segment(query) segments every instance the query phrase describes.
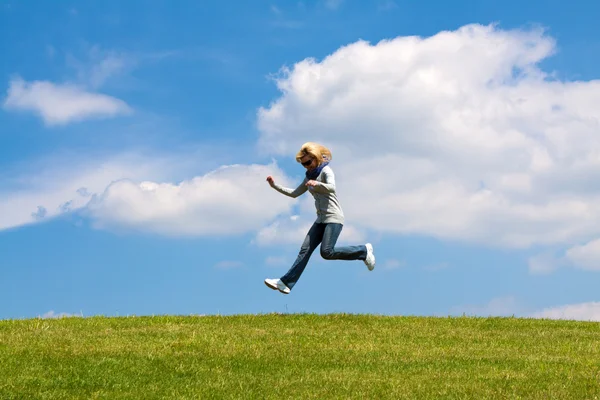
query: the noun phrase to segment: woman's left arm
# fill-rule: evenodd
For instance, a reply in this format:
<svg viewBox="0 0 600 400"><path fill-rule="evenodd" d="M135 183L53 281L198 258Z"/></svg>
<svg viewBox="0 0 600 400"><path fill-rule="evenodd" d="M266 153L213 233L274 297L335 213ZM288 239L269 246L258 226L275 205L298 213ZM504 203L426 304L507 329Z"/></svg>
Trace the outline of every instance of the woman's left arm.
<svg viewBox="0 0 600 400"><path fill-rule="evenodd" d="M322 170L324 182L317 182L317 185L315 187L315 191L323 193L336 193L335 176L332 169L327 167Z"/></svg>

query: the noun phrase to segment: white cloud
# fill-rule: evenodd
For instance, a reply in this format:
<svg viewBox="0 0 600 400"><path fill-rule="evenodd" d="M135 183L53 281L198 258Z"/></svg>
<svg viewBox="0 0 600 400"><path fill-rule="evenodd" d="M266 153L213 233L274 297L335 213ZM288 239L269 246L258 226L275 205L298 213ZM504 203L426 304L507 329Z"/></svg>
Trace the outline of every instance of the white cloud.
<svg viewBox="0 0 600 400"><path fill-rule="evenodd" d="M591 271L600 271L600 239L596 238L582 244L578 244L567 248L561 256L556 255L549 251L543 252L534 256L529 258L528 262L529 270L532 274L547 274L552 272L561 267L569 267Z"/></svg>
<svg viewBox="0 0 600 400"><path fill-rule="evenodd" d="M169 178L173 171L181 167L182 162L172 157L143 156L125 153L109 157L95 156L80 156L62 153L47 159L28 162L29 171L22 171L22 166L7 169L16 184L9 187L0 188L0 230L7 229L43 221L59 216L65 212L79 210L86 206L92 195L100 193L113 181L126 178L137 180L152 178Z"/></svg>
<svg viewBox="0 0 600 400"><path fill-rule="evenodd" d="M221 161L222 156L206 157L201 154L211 154L216 149L210 146L185 153L162 154L134 152L108 156L88 154L84 156L71 153L61 153L44 159L7 167L0 174L0 230L38 223L69 213L77 220L87 218L95 228L150 232L168 236L189 235L224 235L255 232L282 214L288 214L295 203L294 199L282 196L270 188L266 180L267 175L277 176L280 183L287 186L289 180L276 164L262 165L231 165L214 168L214 163ZM208 172L193 177L199 170Z"/></svg>
<svg viewBox="0 0 600 400"><path fill-rule="evenodd" d="M550 273L554 271L560 267L562 260L549 253L543 253L533 256L528 259L528 267L531 274L537 275L541 275Z"/></svg>
<svg viewBox="0 0 600 400"><path fill-rule="evenodd" d="M145 54L137 55L101 49L97 46L90 46L85 48L83 56L78 58L70 54L66 54L66 65L75 71L71 79L63 83L57 83L46 81L37 81L27 82L19 77L13 78L10 83L8 94L4 102L4 108L8 110L17 110L34 112L43 118L46 125L62 125L81 120L95 118L105 118L131 114L133 110L122 100L97 92L99 88L106 85L108 81L123 75L138 65L140 61L148 61L164 58L172 53ZM49 57L54 57L56 51L53 46L48 46L47 50ZM121 80L118 85L123 86Z"/></svg>
<svg viewBox="0 0 600 400"><path fill-rule="evenodd" d="M578 320L583 321L595 321L600 322L600 302L590 302L586 303L574 304L548 308L530 315L535 318L556 319Z"/></svg>
<svg viewBox="0 0 600 400"><path fill-rule="evenodd" d="M123 70L127 66L127 61L121 57L114 55L110 55L100 60L98 64L94 65L90 73L90 83L92 87L100 87L112 76Z"/></svg>
<svg viewBox="0 0 600 400"><path fill-rule="evenodd" d="M88 214L99 228L130 229L167 235L226 235L239 234L259 229L268 221L288 211L295 201L289 198L282 199L276 196L264 179L269 175L283 175L275 165L232 165L222 167L205 175L178 183L145 181L139 183L129 180L116 181L109 185L103 193L95 197L87 206Z"/></svg>
<svg viewBox="0 0 600 400"><path fill-rule="evenodd" d="M533 274L547 274L561 267L569 267L591 271L600 271L600 239L594 239L583 244L577 244L567 249L562 256L558 256L548 251L531 257L528 261L529 271Z"/></svg>
<svg viewBox="0 0 600 400"><path fill-rule="evenodd" d="M572 263L575 267L588 270L600 271L600 239L595 239L583 245L577 245L567 250L565 257L568 261Z"/></svg>
<svg viewBox="0 0 600 400"><path fill-rule="evenodd" d="M150 55L137 55L111 50L102 49L98 46L90 46L85 48L84 52L78 57L72 54L67 54L66 59L67 65L75 70L77 81L80 85L88 87L92 89L97 89L103 86L110 80L121 75L137 66L141 58L153 57Z"/></svg>
<svg viewBox="0 0 600 400"><path fill-rule="evenodd" d="M79 317L80 315L63 312L57 313L52 310L40 316L40 318L45 319L57 319L71 317Z"/></svg>
<svg viewBox="0 0 600 400"><path fill-rule="evenodd" d="M5 109L10 110L30 111L39 115L47 125L63 125L72 122L92 118L103 118L129 114L133 111L124 101L103 94L88 92L82 87L70 84L56 84L46 81L26 82L18 77L11 80L7 96L3 105Z"/></svg>
<svg viewBox="0 0 600 400"><path fill-rule="evenodd" d="M555 80L538 68L540 63L555 52L555 42L540 29L502 31L495 26L468 25L455 31L445 31L431 37L399 37L372 45L362 40L343 47L321 61L306 59L283 71L276 83L282 94L268 107L259 109L260 147L264 152L292 157L304 141L314 139L332 148L339 196L353 223L379 231L426 235L515 248L553 244L566 245L600 236L600 136L598 132L600 117L600 81L563 82Z"/></svg>

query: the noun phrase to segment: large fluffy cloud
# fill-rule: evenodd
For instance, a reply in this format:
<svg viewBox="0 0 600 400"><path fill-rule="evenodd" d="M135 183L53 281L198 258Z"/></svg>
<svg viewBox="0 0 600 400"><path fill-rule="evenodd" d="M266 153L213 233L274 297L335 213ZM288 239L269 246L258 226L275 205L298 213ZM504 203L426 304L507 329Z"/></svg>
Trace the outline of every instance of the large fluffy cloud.
<svg viewBox="0 0 600 400"><path fill-rule="evenodd" d="M401 37L372 44L360 41L341 48L321 61L306 59L283 71L277 82L282 95L268 107L259 109L260 147L267 152L292 156L303 141L314 140L330 146L334 155L333 167L337 174L338 192L352 223L382 231L428 235L512 247L552 244L568 245L600 235L600 101L600 81L565 82L555 79L540 69L539 64L555 52L555 41L541 30L501 30L494 26L469 25L452 32L442 32L429 38Z"/></svg>
<svg viewBox="0 0 600 400"><path fill-rule="evenodd" d="M42 81L27 82L19 78L11 80L7 96L4 102L4 108L10 110L30 111L39 115L47 125L62 125L72 122L90 118L102 118L131 113L131 108L123 101L107 95L86 91L86 89L72 84L55 84L51 82Z"/></svg>
<svg viewBox="0 0 600 400"><path fill-rule="evenodd" d="M8 169L9 173L0 188L0 230L18 227L50 219L68 212L75 211L84 208L94 194L103 192L106 187L116 180L126 178L134 180L142 180L150 178L166 179L171 176L173 168L181 167L179 163L169 157L143 156L137 154L125 153L109 157L95 156L79 156L71 153L57 155L33 162L29 162L27 170L23 170L23 166Z"/></svg>
<svg viewBox="0 0 600 400"><path fill-rule="evenodd" d="M192 165L184 154L158 156L151 154L124 153L106 158L96 157L56 156L32 165L30 171L18 173L13 184L0 189L0 230L36 223L70 213L90 218L97 228L144 231L165 235L218 235L256 232L282 214L288 214L296 201L280 195L270 188L265 179L269 175L276 175L281 184L289 184L288 179L276 164L260 165L231 165L191 175L198 167L197 162ZM177 179L183 171L194 178L184 180Z"/></svg>
<svg viewBox="0 0 600 400"><path fill-rule="evenodd" d="M264 179L269 175L284 175L275 165L232 165L222 167L205 175L178 183L159 183L150 181L136 182L129 180L119 180L108 186L105 191L90 202L87 209L98 226L102 227L131 229L168 235L227 235L243 233L258 230L272 219L289 210L294 201L288 197L283 199L275 195Z"/></svg>

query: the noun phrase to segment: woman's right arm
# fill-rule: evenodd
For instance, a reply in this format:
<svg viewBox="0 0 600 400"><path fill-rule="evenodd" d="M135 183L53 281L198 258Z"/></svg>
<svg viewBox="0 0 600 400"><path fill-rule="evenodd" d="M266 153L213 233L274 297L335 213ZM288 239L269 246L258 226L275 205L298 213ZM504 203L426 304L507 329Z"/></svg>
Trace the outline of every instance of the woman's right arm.
<svg viewBox="0 0 600 400"><path fill-rule="evenodd" d="M304 179L302 183L295 189L286 188L276 184L272 178L269 180L270 176L267 180L272 188L285 195L290 197L295 198L305 193L308 189L306 185L306 179Z"/></svg>

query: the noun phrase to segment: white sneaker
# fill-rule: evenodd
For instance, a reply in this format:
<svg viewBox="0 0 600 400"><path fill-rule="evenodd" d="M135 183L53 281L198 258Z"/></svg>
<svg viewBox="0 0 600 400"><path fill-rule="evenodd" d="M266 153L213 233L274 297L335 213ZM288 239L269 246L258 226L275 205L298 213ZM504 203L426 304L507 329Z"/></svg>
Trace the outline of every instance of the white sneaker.
<svg viewBox="0 0 600 400"><path fill-rule="evenodd" d="M374 269L375 265L375 257L373 251L373 247L371 243L367 243L366 246L367 250L367 254L366 259L363 261L371 272Z"/></svg>
<svg viewBox="0 0 600 400"><path fill-rule="evenodd" d="M265 279L265 284L270 288L274 290L279 290L281 293L288 294L290 293L290 289L279 279Z"/></svg>

